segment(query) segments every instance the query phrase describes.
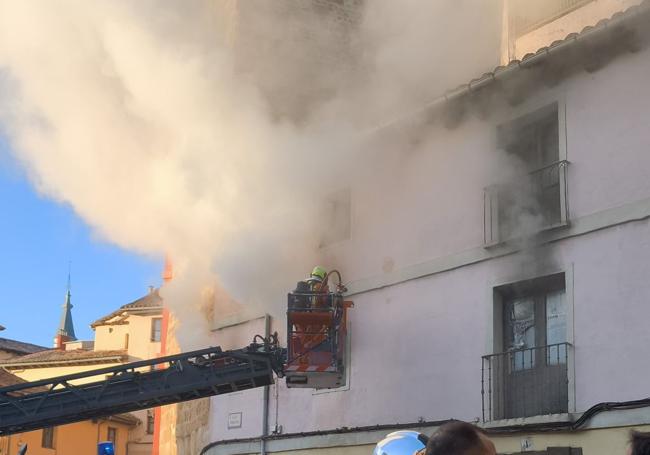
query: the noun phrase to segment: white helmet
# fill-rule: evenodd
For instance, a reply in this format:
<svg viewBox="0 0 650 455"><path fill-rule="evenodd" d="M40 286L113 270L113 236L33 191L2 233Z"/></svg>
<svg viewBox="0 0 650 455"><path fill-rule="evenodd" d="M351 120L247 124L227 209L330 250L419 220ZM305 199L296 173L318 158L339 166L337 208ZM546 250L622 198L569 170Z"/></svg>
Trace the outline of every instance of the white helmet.
<svg viewBox="0 0 650 455"><path fill-rule="evenodd" d="M377 444L373 452L373 455L412 455L416 452L425 448L428 439L426 436L415 431L398 431L389 434Z"/></svg>

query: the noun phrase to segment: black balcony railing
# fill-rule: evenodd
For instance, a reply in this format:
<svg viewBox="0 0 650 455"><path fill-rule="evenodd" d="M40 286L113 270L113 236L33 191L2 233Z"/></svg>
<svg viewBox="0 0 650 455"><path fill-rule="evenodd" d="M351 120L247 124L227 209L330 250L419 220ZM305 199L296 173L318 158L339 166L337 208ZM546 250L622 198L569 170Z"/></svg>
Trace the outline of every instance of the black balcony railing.
<svg viewBox="0 0 650 455"><path fill-rule="evenodd" d="M483 421L488 421L568 412L568 367L571 346L568 342L544 346L512 350L507 352L482 356L482 411Z"/></svg>
<svg viewBox="0 0 650 455"><path fill-rule="evenodd" d="M567 225L568 221L567 176L568 161L562 160L544 166L507 183L493 185L484 189L484 242L486 246L497 244L515 237L528 236L543 230Z"/></svg>

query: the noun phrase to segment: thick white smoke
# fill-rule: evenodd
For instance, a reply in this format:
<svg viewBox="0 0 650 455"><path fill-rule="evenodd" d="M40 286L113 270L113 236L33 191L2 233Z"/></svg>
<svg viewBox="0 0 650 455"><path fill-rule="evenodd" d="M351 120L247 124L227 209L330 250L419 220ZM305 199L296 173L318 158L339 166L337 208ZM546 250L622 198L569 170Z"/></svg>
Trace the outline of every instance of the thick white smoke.
<svg viewBox="0 0 650 455"><path fill-rule="evenodd" d="M365 3L358 25L346 40L347 55L334 50L323 62L309 54L315 40L326 53L340 36L323 26L317 15L308 12L294 20L310 21L311 45L284 34L286 13L268 6L280 3L236 0L181 2L60 0L56 2L0 0L0 127L37 188L54 199L69 204L106 240L140 253L162 257L166 252L174 259L176 278L165 296L186 326L186 346L201 344L200 315L182 309L183 302L200 300L206 286L217 287L220 300L282 305L282 294L317 261L322 222L318 216L323 195L340 189L364 162L355 156L360 132L416 107L426 99L496 63L498 52L498 1L459 1L373 0ZM308 1L282 1L285 7L304 10ZM275 42L264 42L264 30L273 30Z"/></svg>

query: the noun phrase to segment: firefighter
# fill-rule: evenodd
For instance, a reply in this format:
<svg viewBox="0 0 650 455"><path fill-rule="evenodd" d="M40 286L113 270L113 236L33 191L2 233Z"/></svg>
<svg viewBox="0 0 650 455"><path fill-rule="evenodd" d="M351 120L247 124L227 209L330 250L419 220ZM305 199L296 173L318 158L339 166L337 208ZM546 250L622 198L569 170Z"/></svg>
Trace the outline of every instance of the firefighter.
<svg viewBox="0 0 650 455"><path fill-rule="evenodd" d="M373 455L411 455L424 453L424 450L428 439L426 436L415 431L398 431L389 434L377 444L373 452Z"/></svg>
<svg viewBox="0 0 650 455"><path fill-rule="evenodd" d="M327 284L324 282L327 276L326 270L323 267L315 266L312 271L309 278L299 281L294 292L296 296L295 302L295 306L300 307L314 307L321 306L322 302L315 296L310 295L308 294L323 293L327 294L329 291Z"/></svg>
<svg viewBox="0 0 650 455"><path fill-rule="evenodd" d="M327 272L323 267L319 266L315 266L312 271L310 277L305 281L309 284L311 292L322 292L323 282L327 276Z"/></svg>

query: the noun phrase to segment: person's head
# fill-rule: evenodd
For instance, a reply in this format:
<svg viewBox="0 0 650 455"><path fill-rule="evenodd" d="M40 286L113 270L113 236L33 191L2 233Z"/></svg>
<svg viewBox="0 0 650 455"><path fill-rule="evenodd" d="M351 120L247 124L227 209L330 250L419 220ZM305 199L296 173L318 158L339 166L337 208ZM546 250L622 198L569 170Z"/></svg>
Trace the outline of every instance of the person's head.
<svg viewBox="0 0 650 455"><path fill-rule="evenodd" d="M650 455L650 432L644 432L632 431L630 434L630 447L628 451L629 455Z"/></svg>
<svg viewBox="0 0 650 455"><path fill-rule="evenodd" d="M322 267L318 266L315 267L314 267L311 273L311 278L321 281L323 281L327 274L326 270Z"/></svg>
<svg viewBox="0 0 650 455"><path fill-rule="evenodd" d="M455 421L442 426L430 437L426 448L425 455L496 455L496 450L494 444L488 439L483 430L471 424L460 421Z"/></svg>

